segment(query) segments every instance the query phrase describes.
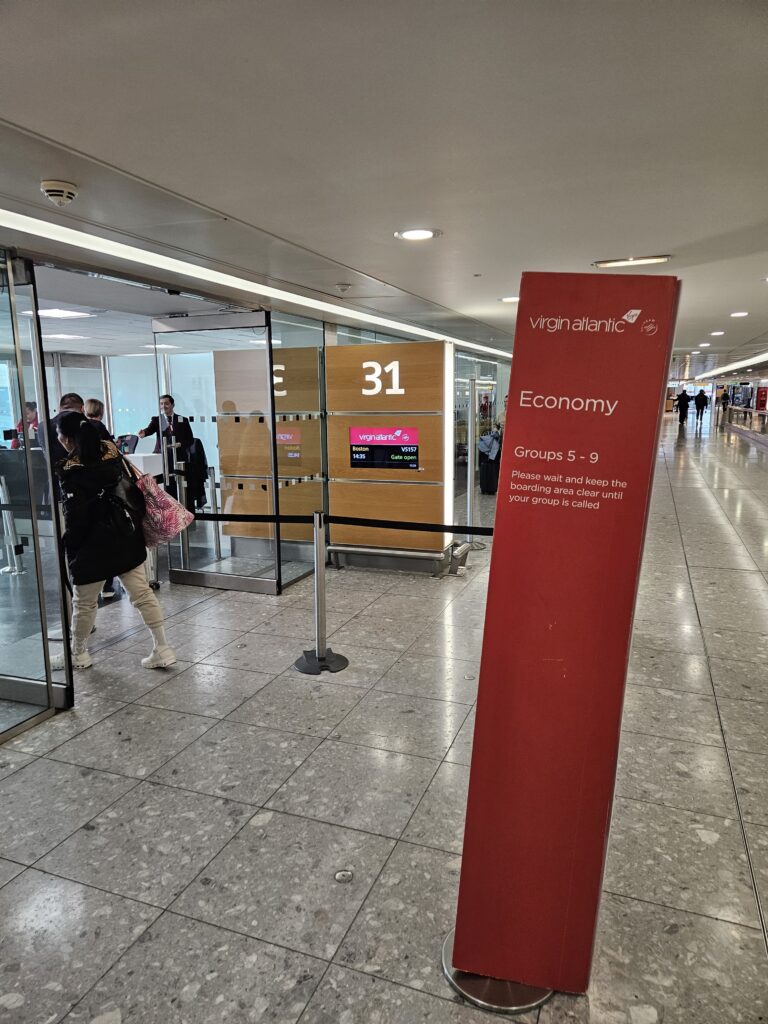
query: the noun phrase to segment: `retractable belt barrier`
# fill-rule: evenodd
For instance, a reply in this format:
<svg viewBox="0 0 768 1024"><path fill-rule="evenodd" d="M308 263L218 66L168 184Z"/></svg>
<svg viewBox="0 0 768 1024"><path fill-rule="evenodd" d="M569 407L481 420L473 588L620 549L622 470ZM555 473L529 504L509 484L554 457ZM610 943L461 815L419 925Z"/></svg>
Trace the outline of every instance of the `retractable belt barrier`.
<svg viewBox="0 0 768 1024"><path fill-rule="evenodd" d="M457 524L439 524L330 515L318 511L311 515L281 515L220 513L216 512L195 514L199 521L286 524L312 524L314 545L315 650L305 650L295 663L296 670L306 674L317 675L324 671L339 672L348 666L348 658L331 650L326 644L326 608L325 575L327 560L325 524L397 530L412 532L443 533L457 534L472 537L479 535L493 536L494 528ZM465 552L470 545L465 544L461 547Z"/></svg>
<svg viewBox="0 0 768 1024"><path fill-rule="evenodd" d="M395 520L373 519L331 515L323 515L323 522L332 525L344 525L418 532L447 533L470 536L478 535L493 536L494 531L493 527L483 527L475 525L455 524L438 524ZM271 515L208 513L195 513L195 518L202 521L223 522L250 522L298 524L313 525L314 517L310 515Z"/></svg>

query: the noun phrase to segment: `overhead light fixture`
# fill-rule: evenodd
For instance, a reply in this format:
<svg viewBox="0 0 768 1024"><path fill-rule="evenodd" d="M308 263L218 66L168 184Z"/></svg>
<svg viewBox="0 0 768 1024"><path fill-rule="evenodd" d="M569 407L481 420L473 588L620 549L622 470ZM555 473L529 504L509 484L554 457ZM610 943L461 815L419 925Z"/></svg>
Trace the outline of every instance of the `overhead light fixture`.
<svg viewBox="0 0 768 1024"><path fill-rule="evenodd" d="M123 357L142 357L151 358L151 353L125 353Z"/></svg>
<svg viewBox="0 0 768 1024"><path fill-rule="evenodd" d="M700 350L696 350L691 352L691 355L696 355L700 354Z"/></svg>
<svg viewBox="0 0 768 1024"><path fill-rule="evenodd" d="M631 257L593 261L592 266L599 269L605 269L632 266L637 266L666 263L672 258L671 255L660 255L640 257Z"/></svg>
<svg viewBox="0 0 768 1024"><path fill-rule="evenodd" d="M696 380L707 378L721 376L730 372L735 373L739 370L750 368L748 363L759 363L768 362L768 352L758 354L754 354L750 360L744 360L724 365L696 375Z"/></svg>
<svg viewBox="0 0 768 1024"><path fill-rule="evenodd" d="M87 340L86 336L62 333L57 333L55 334L43 334L42 336L43 340Z"/></svg>
<svg viewBox="0 0 768 1024"><path fill-rule="evenodd" d="M147 344L143 347L150 349L177 349L180 347L175 345L167 344Z"/></svg>
<svg viewBox="0 0 768 1024"><path fill-rule="evenodd" d="M701 348L705 348L710 347L711 343L703 342L701 342L700 345Z"/></svg>
<svg viewBox="0 0 768 1024"><path fill-rule="evenodd" d="M417 241L429 240L440 236L443 232L437 229L417 228L412 228L394 232L394 237L400 240Z"/></svg>
<svg viewBox="0 0 768 1024"><path fill-rule="evenodd" d="M53 308L48 309L42 309L38 310L38 316L41 318L66 319L87 318L94 317L96 314L72 310ZM23 315L29 316L33 315L32 311L23 311Z"/></svg>
<svg viewBox="0 0 768 1024"><path fill-rule="evenodd" d="M419 338L454 343L458 348L490 354L510 361L512 357L510 352L459 338L404 322L309 297L297 292L280 289L179 259L55 223L0 208L0 228L65 245L85 252L122 260L133 265L183 277L220 288L328 314L345 325L348 321L380 327L391 333L410 335Z"/></svg>
<svg viewBox="0 0 768 1024"><path fill-rule="evenodd" d="M519 302L519 296L506 296L508 297L503 297L499 300L503 303L515 303Z"/></svg>
<svg viewBox="0 0 768 1024"><path fill-rule="evenodd" d="M722 336L726 333L723 331L712 331L714 332L710 332L710 336Z"/></svg>
<svg viewBox="0 0 768 1024"><path fill-rule="evenodd" d="M733 318L737 318L746 317L750 314L746 311L737 311L739 312L734 312L729 315Z"/></svg>

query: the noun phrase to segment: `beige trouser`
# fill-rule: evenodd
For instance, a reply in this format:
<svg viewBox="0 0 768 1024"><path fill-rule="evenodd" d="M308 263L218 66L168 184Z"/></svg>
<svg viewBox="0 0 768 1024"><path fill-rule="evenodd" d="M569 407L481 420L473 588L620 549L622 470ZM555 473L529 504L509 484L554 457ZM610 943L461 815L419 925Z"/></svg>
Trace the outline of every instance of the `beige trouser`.
<svg viewBox="0 0 768 1024"><path fill-rule="evenodd" d="M146 578L145 570L143 564L119 576L129 596L132 604L137 608L148 628L152 629L163 625L163 613L160 605ZM86 645L95 621L99 596L105 580L92 583L73 586L72 634L75 644Z"/></svg>

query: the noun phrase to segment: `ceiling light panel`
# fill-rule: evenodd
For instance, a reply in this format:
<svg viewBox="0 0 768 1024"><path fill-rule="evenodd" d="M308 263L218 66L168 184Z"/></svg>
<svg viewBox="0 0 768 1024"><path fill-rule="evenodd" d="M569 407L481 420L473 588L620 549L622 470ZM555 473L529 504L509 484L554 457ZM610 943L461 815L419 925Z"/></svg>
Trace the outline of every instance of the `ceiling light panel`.
<svg viewBox="0 0 768 1024"><path fill-rule="evenodd" d="M606 269L626 267L631 267L655 264L662 264L667 262L671 259L671 255L654 255L656 256L630 257L593 261L592 266L598 269Z"/></svg>

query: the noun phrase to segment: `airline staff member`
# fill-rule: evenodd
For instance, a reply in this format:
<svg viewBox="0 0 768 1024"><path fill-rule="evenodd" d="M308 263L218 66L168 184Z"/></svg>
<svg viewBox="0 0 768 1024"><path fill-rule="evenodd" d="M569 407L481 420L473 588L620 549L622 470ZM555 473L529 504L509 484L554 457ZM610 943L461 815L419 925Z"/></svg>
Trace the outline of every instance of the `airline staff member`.
<svg viewBox="0 0 768 1024"><path fill-rule="evenodd" d="M137 433L140 438L148 436L157 435L154 451L160 454L162 438L168 439L171 444L178 443L179 449L168 448L168 465L169 473L173 473L175 461L174 453L178 452L179 461L184 461L186 452L193 440L193 434L189 422L186 418L175 413L175 401L171 395L166 394L160 397L160 403L161 415L153 416L148 426ZM171 474L168 492L177 497L176 478Z"/></svg>

